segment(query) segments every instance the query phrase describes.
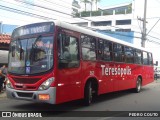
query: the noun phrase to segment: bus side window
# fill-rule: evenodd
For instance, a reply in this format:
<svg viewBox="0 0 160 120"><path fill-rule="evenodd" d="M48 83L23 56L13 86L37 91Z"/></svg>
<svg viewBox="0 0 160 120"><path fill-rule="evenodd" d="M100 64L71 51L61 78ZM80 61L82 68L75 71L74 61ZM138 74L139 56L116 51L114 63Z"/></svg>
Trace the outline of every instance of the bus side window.
<svg viewBox="0 0 160 120"><path fill-rule="evenodd" d="M143 52L143 63L144 65L148 65L148 56L147 52Z"/></svg>
<svg viewBox="0 0 160 120"><path fill-rule="evenodd" d="M124 50L123 52L124 48L122 45L114 43L113 46L113 50L114 54L113 52L114 56L114 61L119 62L124 62Z"/></svg>
<svg viewBox="0 0 160 120"><path fill-rule="evenodd" d="M125 62L128 63L134 63L134 58L133 60L134 54L133 48L129 47L125 47Z"/></svg>
<svg viewBox="0 0 160 120"><path fill-rule="evenodd" d="M108 41L104 41L104 60L107 61L112 61L112 43Z"/></svg>
<svg viewBox="0 0 160 120"><path fill-rule="evenodd" d="M134 62L137 64L142 64L142 54L140 50L135 49L134 56Z"/></svg>
<svg viewBox="0 0 160 120"><path fill-rule="evenodd" d="M100 40L102 39L98 40L98 48L97 57L99 60L103 60L104 58L103 54L104 56L104 40Z"/></svg>
<svg viewBox="0 0 160 120"><path fill-rule="evenodd" d="M78 43L78 39L74 37L67 35L63 34L59 34L58 45L58 50L59 64L59 68L68 68L79 67L79 54Z"/></svg>
<svg viewBox="0 0 160 120"><path fill-rule="evenodd" d="M96 38L95 38L91 36L85 35L81 35L81 40L82 52L82 56L83 60L89 60L93 61L96 60Z"/></svg>
<svg viewBox="0 0 160 120"><path fill-rule="evenodd" d="M153 65L153 61L152 54L150 53L148 53L148 57L149 65Z"/></svg>

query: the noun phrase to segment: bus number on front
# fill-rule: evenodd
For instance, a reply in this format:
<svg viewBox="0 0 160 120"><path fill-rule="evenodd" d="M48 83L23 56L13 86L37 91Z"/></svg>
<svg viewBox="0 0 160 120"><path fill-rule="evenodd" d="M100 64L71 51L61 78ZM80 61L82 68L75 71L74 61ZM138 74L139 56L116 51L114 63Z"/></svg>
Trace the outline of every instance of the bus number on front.
<svg viewBox="0 0 160 120"><path fill-rule="evenodd" d="M90 75L94 75L94 71L90 71Z"/></svg>

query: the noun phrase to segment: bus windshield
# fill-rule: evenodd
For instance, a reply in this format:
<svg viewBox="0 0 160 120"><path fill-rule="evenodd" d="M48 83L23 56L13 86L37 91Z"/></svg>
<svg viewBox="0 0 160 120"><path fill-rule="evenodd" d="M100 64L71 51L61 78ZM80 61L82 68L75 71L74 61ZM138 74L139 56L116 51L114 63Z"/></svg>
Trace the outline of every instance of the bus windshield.
<svg viewBox="0 0 160 120"><path fill-rule="evenodd" d="M53 64L53 36L41 36L40 34L40 36L32 38L24 39L16 39L11 42L9 52L9 59L8 72L18 74L28 75L29 74L34 74L43 72L47 71L52 68Z"/></svg>

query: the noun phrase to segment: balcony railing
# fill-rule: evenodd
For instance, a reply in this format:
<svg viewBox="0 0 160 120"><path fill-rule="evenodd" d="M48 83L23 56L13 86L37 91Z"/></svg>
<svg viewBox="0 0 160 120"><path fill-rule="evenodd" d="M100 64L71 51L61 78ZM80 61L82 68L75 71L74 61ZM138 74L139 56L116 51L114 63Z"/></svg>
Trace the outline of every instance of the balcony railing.
<svg viewBox="0 0 160 120"><path fill-rule="evenodd" d="M103 10L93 11L85 11L79 12L74 14L74 17L86 17L99 16L113 15L126 14L131 14L132 12L132 10L130 9L122 11L109 10L107 10L101 11Z"/></svg>

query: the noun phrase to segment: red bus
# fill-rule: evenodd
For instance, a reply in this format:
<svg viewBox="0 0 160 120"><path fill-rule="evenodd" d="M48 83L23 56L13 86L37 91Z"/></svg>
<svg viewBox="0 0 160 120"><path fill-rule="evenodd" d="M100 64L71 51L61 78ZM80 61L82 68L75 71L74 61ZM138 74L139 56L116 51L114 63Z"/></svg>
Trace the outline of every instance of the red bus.
<svg viewBox="0 0 160 120"><path fill-rule="evenodd" d="M44 22L27 25L17 28L13 31L9 51L9 56L7 90L7 94L8 98L28 100L53 104L57 104L73 100L84 99L84 103L89 106L92 101L93 97L102 94L121 90L134 89L136 93L141 91L141 87L154 81L154 75L152 54L144 49L136 47L129 43L124 42L99 33L66 23L58 21L53 22Z"/></svg>

